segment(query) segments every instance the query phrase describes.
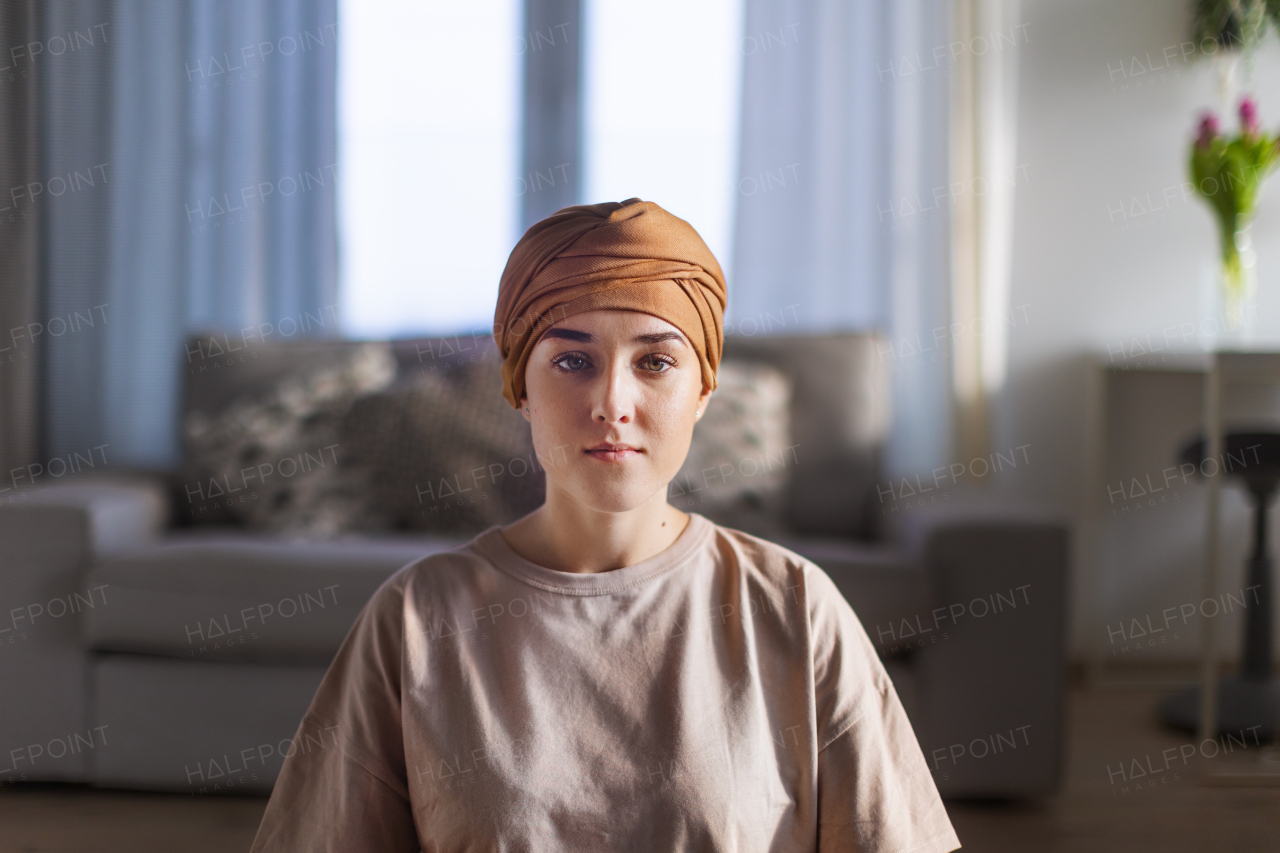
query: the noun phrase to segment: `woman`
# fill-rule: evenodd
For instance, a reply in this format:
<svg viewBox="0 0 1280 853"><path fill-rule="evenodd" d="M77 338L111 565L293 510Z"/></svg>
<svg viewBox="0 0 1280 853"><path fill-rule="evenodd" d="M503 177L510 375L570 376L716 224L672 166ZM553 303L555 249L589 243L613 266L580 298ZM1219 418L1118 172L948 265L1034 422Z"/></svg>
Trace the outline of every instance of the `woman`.
<svg viewBox="0 0 1280 853"><path fill-rule="evenodd" d="M684 462L694 427L715 387L723 340L724 279L715 259L692 227L650 202L630 201L567 208L532 227L514 248L502 277L495 319L506 399L526 416L547 480L545 504L511 525L491 528L455 551L431 555L396 572L367 603L317 692L272 794L253 851L614 850L951 851L959 845L897 696L854 612L822 569L786 549L669 506L665 488Z"/></svg>

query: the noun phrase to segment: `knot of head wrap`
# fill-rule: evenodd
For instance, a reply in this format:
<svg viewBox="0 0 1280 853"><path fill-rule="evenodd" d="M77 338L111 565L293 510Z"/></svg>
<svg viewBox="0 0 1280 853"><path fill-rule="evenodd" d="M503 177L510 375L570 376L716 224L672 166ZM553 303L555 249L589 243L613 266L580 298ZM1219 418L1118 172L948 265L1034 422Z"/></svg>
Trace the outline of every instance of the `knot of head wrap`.
<svg viewBox="0 0 1280 853"><path fill-rule="evenodd" d="M503 359L504 397L517 409L524 392L525 369L532 348L549 327L575 314L602 309L634 310L658 316L680 330L699 354L704 388L714 389L723 346L723 315L726 303L726 285L718 262L692 226L653 203L633 198L625 201L566 207L531 227L513 249L502 274L494 319L494 336Z"/></svg>

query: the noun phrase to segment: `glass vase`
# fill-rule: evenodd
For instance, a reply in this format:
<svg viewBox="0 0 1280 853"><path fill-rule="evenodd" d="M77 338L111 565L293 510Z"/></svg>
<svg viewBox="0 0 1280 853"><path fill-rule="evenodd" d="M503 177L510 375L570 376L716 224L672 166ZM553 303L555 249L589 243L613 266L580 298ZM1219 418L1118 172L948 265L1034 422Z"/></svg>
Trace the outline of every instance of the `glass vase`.
<svg viewBox="0 0 1280 853"><path fill-rule="evenodd" d="M1220 273L1220 286L1222 295L1223 331L1227 337L1234 340L1247 341L1253 337L1256 326L1256 294L1257 290L1256 253L1252 245L1251 229L1248 223L1232 233L1230 240L1231 251L1224 251Z"/></svg>
<svg viewBox="0 0 1280 853"><path fill-rule="evenodd" d="M1257 336L1257 283L1256 252L1253 247L1250 223L1246 224L1227 235L1223 234L1219 255L1207 277L1203 318L1200 324L1201 339L1208 349L1223 349L1246 348Z"/></svg>

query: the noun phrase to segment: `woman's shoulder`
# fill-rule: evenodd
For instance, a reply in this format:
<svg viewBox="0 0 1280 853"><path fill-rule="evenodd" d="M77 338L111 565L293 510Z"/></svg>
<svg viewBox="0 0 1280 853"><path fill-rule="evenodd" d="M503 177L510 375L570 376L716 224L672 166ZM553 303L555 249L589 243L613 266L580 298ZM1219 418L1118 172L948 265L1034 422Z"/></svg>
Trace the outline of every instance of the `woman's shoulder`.
<svg viewBox="0 0 1280 853"><path fill-rule="evenodd" d="M410 588L417 590L445 587L460 580L473 575L478 566L491 564L493 560L484 552L483 541L495 528L489 529L464 542L450 541L424 542L424 553L419 557L405 564L386 579L375 593L374 597L402 600Z"/></svg>
<svg viewBox="0 0 1280 853"><path fill-rule="evenodd" d="M806 599L812 599L814 595L826 596L829 591L827 587L831 582L823 569L808 558L777 542L751 533L708 521L713 527L713 539L716 549L724 558L732 560L744 573L758 576L763 581L787 590L803 589Z"/></svg>

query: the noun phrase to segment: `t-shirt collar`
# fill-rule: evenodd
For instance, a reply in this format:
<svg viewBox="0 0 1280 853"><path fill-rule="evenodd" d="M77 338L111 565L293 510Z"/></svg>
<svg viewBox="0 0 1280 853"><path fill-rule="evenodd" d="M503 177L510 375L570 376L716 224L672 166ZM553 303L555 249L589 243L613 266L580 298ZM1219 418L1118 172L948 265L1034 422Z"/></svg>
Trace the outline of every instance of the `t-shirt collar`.
<svg viewBox="0 0 1280 853"><path fill-rule="evenodd" d="M536 587L553 592L575 595L597 595L624 591L663 575L688 561L704 543L714 528L713 523L699 513L691 512L689 523L677 539L662 552L633 565L596 573L563 572L538 565L526 559L514 551L502 536L497 525L478 535L474 542L476 548L502 570Z"/></svg>

